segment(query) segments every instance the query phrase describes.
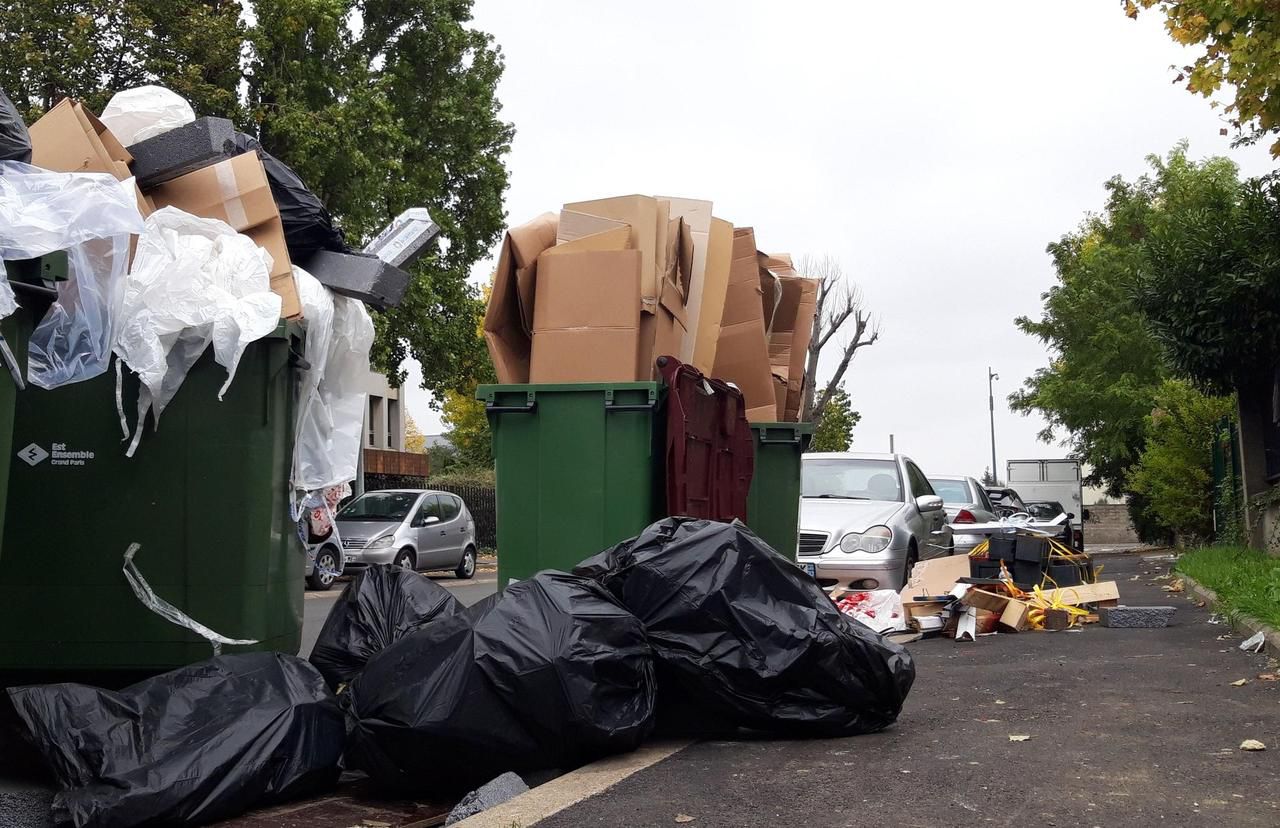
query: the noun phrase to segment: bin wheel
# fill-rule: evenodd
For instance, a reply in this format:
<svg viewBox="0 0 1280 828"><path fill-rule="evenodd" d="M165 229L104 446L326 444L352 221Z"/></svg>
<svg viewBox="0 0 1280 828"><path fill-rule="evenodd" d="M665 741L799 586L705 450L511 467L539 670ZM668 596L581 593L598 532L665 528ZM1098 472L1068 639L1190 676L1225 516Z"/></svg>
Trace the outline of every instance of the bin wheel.
<svg viewBox="0 0 1280 828"><path fill-rule="evenodd" d="M457 578L462 579L469 579L473 578L476 570L476 549L472 546L468 546L464 552L462 560L454 573Z"/></svg>
<svg viewBox="0 0 1280 828"><path fill-rule="evenodd" d="M411 549L406 548L401 550L394 561L394 565L416 572L416 557Z"/></svg>
<svg viewBox="0 0 1280 828"><path fill-rule="evenodd" d="M330 589L342 570L337 551L331 546L324 546L317 552L311 575L307 577L307 584L310 589L317 591L326 591Z"/></svg>

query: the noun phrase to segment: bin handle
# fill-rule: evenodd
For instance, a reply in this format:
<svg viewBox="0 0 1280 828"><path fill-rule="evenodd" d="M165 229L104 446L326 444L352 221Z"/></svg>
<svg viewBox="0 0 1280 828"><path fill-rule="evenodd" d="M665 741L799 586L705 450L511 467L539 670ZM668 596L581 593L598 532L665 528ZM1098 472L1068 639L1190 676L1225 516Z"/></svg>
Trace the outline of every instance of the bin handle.
<svg viewBox="0 0 1280 828"><path fill-rule="evenodd" d="M647 402L632 404L615 404L615 391L611 389L604 393L604 407L606 411L617 412L649 412L654 410L659 402L657 393L649 390Z"/></svg>
<svg viewBox="0 0 1280 828"><path fill-rule="evenodd" d="M801 442L800 436L798 435L793 437L784 439L770 439L766 437L761 437L758 441L762 444L793 444Z"/></svg>
<svg viewBox="0 0 1280 828"><path fill-rule="evenodd" d="M537 406L537 401L535 395L531 393L527 395L526 405L497 405L490 401L486 401L485 409L487 413L533 413Z"/></svg>

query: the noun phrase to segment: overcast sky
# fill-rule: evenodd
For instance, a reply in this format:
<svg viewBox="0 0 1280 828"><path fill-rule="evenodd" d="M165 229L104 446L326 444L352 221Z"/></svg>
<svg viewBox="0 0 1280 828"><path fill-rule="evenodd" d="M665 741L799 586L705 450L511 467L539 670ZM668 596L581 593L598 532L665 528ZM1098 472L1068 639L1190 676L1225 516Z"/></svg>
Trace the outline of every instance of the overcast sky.
<svg viewBox="0 0 1280 828"><path fill-rule="evenodd" d="M1066 450L1036 440L1042 421L1010 412L1004 398L1049 357L1045 348L1013 327L1018 314L1037 315L1054 274L1044 247L1102 205L1104 180L1115 174L1140 175L1147 153L1164 153L1185 137L1194 156L1228 154L1251 176L1272 169L1264 147L1231 150L1218 115L1204 100L1171 83L1170 64L1187 62L1189 54L1172 43L1154 13L1130 22L1115 0L1006 3L598 2L477 0L475 26L493 34L507 57L499 96L516 130L506 204L509 222L518 223L570 201L635 192L709 198L718 216L754 230L762 250L836 256L882 323L881 341L858 354L845 383L862 418L854 433L854 448L887 451L890 436L930 474L980 474L990 463L986 369L996 370L996 438L1000 466L1010 457L1060 457ZM407 408L427 433L441 430L413 376Z"/></svg>

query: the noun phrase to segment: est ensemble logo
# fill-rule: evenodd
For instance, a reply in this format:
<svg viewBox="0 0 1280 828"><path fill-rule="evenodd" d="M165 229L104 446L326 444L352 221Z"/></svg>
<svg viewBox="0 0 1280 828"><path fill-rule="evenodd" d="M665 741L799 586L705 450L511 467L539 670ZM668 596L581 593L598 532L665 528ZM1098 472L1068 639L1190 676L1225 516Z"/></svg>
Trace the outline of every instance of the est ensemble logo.
<svg viewBox="0 0 1280 828"><path fill-rule="evenodd" d="M95 460L95 451L90 451L69 449L67 443L52 443L49 451L36 443L32 443L17 452L17 457L34 468L47 460L52 466L84 466L90 461Z"/></svg>

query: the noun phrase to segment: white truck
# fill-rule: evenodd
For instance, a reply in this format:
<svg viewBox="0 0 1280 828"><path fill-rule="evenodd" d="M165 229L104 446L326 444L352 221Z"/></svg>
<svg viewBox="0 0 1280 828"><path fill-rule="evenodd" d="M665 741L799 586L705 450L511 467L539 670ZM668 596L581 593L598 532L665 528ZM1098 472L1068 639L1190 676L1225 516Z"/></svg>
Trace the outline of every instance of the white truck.
<svg viewBox="0 0 1280 828"><path fill-rule="evenodd" d="M1083 523L1086 517L1083 502L1081 463L1076 458L1056 459L1008 460L1007 465L1007 485L1016 491L1024 503L1040 501L1059 504L1070 517L1075 548L1084 549Z"/></svg>

